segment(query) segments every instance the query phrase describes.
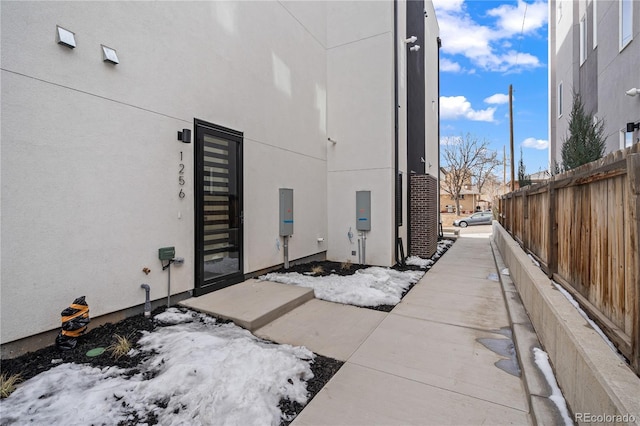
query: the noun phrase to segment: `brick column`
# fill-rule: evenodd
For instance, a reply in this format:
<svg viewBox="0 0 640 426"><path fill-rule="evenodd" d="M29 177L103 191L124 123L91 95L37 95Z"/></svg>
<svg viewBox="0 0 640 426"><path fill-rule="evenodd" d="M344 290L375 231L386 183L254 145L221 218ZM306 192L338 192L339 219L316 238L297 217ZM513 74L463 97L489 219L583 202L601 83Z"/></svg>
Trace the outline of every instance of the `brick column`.
<svg viewBox="0 0 640 426"><path fill-rule="evenodd" d="M410 174L410 181L409 201L410 207L410 221L409 225L410 229L409 255L425 258L429 258L435 254L437 248L438 234L438 214L437 210L438 182L436 178L427 174Z"/></svg>

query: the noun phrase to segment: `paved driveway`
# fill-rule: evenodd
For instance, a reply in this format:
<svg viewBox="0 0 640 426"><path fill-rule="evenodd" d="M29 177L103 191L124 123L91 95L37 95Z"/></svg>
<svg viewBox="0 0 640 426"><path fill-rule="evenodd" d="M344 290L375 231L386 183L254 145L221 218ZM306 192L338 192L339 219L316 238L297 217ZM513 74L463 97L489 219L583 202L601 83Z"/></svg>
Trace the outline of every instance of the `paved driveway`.
<svg viewBox="0 0 640 426"><path fill-rule="evenodd" d="M486 236L492 233L492 225L477 225L469 226L465 228L458 228L460 227L454 228L459 230L461 236L479 235Z"/></svg>

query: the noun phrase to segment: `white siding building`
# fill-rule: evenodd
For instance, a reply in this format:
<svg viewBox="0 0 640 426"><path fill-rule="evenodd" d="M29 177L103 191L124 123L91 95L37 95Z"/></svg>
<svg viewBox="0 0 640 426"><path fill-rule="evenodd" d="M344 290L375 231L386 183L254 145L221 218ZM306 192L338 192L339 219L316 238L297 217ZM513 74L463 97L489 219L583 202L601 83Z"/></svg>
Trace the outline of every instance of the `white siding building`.
<svg viewBox="0 0 640 426"><path fill-rule="evenodd" d="M152 300L166 300L168 278L157 255L159 248L172 246L185 263L171 265L171 294L178 298L216 290L283 263L283 240L279 231L279 188L293 189L293 234L287 245L291 262L314 258L357 262L356 191L371 191L371 229L367 234L367 264L390 266L398 261L398 237L408 255L409 222L408 175L438 176L438 27L431 2L386 1L88 2L51 2L3 1L1 29L2 92L1 167L1 343L6 357L26 338L59 329L61 311L75 298L85 294L93 318L136 313L145 299L140 283L150 284ZM407 100L412 89L420 99L422 110ZM190 131L189 144L177 139L182 129ZM419 151L421 169L408 169ZM421 135L408 142L411 132L423 126ZM114 49L116 57L105 55L103 47ZM418 39L411 44L404 41L413 34Z"/></svg>
<svg viewBox="0 0 640 426"><path fill-rule="evenodd" d="M562 162L561 151L563 140L568 134L569 117L572 109L572 95L574 91L581 95L585 111L605 121L606 153L618 150L640 141L640 131L627 132L627 123L640 123L640 2L631 0L549 0L549 117L550 167ZM625 95L631 89L638 89L636 96Z"/></svg>

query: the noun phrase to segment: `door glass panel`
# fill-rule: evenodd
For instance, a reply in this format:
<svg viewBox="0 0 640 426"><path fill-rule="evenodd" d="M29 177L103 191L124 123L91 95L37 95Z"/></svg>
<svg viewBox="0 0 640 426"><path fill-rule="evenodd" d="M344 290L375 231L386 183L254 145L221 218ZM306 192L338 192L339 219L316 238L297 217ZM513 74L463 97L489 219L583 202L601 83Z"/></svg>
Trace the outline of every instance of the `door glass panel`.
<svg viewBox="0 0 640 426"><path fill-rule="evenodd" d="M238 197L238 175L236 165L238 154L238 143L220 138L204 133L202 182L203 188L203 209L202 260L204 267L204 273L203 278L205 282L217 279L226 275L240 272L239 222Z"/></svg>

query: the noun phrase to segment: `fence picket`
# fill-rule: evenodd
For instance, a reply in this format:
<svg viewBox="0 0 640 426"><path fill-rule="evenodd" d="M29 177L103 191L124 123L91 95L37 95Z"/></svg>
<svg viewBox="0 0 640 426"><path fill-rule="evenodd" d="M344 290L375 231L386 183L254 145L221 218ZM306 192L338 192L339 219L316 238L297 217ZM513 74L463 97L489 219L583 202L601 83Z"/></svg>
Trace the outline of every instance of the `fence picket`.
<svg viewBox="0 0 640 426"><path fill-rule="evenodd" d="M640 143L631 147L608 155L602 159L560 175L552 176L546 184L529 186L504 195L500 201L500 223L525 250L541 261L541 266L548 276L562 283L581 302L630 362L636 373L640 374L640 167Z"/></svg>

